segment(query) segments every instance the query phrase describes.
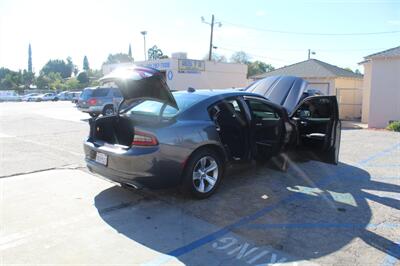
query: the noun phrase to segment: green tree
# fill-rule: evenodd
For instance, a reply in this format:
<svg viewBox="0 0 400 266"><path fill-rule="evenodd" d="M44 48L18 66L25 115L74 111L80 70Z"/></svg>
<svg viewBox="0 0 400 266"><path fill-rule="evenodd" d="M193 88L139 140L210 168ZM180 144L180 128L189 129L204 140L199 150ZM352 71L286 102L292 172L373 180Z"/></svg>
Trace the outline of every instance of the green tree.
<svg viewBox="0 0 400 266"><path fill-rule="evenodd" d="M78 80L80 84L87 84L89 83L89 79L88 74L87 72L80 72L77 77L77 81Z"/></svg>
<svg viewBox="0 0 400 266"><path fill-rule="evenodd" d="M17 88L17 84L15 82L11 73L7 73L4 77L4 78L1 79L0 84L0 89L5 90L15 89Z"/></svg>
<svg viewBox="0 0 400 266"><path fill-rule="evenodd" d="M212 61L219 62L226 62L228 61L226 57L223 55L221 55L216 53L212 53ZM203 58L204 60L208 60L209 57L207 53Z"/></svg>
<svg viewBox="0 0 400 266"><path fill-rule="evenodd" d="M31 45L29 42L28 53L28 72L31 73L32 73L32 54Z"/></svg>
<svg viewBox="0 0 400 266"><path fill-rule="evenodd" d="M55 59L57 60L49 60L45 65L40 72L41 75L47 75L51 73L59 73L62 78L66 78L71 77L71 76L74 66L72 62L71 58L67 58L67 63L63 60Z"/></svg>
<svg viewBox="0 0 400 266"><path fill-rule="evenodd" d="M233 53L231 57L231 62L245 64L249 64L250 62L251 57L246 53L243 51L240 51Z"/></svg>
<svg viewBox="0 0 400 266"><path fill-rule="evenodd" d="M102 76L103 78L103 75L102 70L98 70L92 69L88 72L89 79L97 80L101 78Z"/></svg>
<svg viewBox="0 0 400 266"><path fill-rule="evenodd" d="M35 74L26 70L25 69L22 73L21 81L23 85L24 84L26 89L28 89L30 85L35 83Z"/></svg>
<svg viewBox="0 0 400 266"><path fill-rule="evenodd" d="M122 53L118 53L116 54L109 54L108 58L107 59L103 64L109 64L126 63L132 63L134 59L127 54Z"/></svg>
<svg viewBox="0 0 400 266"><path fill-rule="evenodd" d="M42 73L36 80L36 84L38 89L43 89L41 90L47 89L49 88L50 80L46 75L42 75Z"/></svg>
<svg viewBox="0 0 400 266"><path fill-rule="evenodd" d="M154 46L148 49L148 59L151 60L155 60L159 59L168 58L166 55L165 57L161 49L159 49L155 44Z"/></svg>
<svg viewBox="0 0 400 266"><path fill-rule="evenodd" d="M78 72L79 74L79 68L78 70L77 66L75 66L73 72L75 77L76 75L77 77Z"/></svg>
<svg viewBox="0 0 400 266"><path fill-rule="evenodd" d="M83 70L87 72L88 70L89 72L90 67L89 69L89 64L87 56L85 54L83 61Z"/></svg>
<svg viewBox="0 0 400 266"><path fill-rule="evenodd" d="M271 71L275 69L272 65L261 61L253 61L255 62L248 63L248 77L260 74Z"/></svg>
<svg viewBox="0 0 400 266"><path fill-rule="evenodd" d="M81 86L78 80L76 79L78 78L72 77L74 78L69 78L65 83L66 90L73 90L80 89L81 87Z"/></svg>

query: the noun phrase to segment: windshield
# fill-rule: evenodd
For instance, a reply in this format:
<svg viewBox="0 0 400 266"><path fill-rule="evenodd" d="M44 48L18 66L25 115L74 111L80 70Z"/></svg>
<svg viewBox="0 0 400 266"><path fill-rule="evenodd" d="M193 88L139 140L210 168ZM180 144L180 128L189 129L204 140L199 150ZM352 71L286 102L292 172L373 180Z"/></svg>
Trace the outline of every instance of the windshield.
<svg viewBox="0 0 400 266"><path fill-rule="evenodd" d="M191 94L184 92L174 92L173 95L177 104L179 109L173 107L164 103L154 100L139 100L133 103L126 113L128 116L139 115L152 116L156 117L160 116L164 118L170 118L176 116L180 112L182 112L203 99L204 99L208 96L204 95Z"/></svg>

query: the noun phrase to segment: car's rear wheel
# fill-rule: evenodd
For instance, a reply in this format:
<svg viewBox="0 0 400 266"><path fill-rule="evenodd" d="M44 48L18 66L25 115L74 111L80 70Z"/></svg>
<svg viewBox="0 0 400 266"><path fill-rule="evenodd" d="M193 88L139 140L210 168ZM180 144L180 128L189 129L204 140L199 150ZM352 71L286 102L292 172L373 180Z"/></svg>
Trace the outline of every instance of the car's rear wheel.
<svg viewBox="0 0 400 266"><path fill-rule="evenodd" d="M184 192L189 193L195 197L201 199L207 198L213 194L219 185L221 181L223 174L224 169L222 160L217 153L212 150L208 149L202 149L195 152L188 161L184 172L183 181L182 185Z"/></svg>
<svg viewBox="0 0 400 266"><path fill-rule="evenodd" d="M103 111L103 115L106 116L110 116L114 114L114 110L113 106L106 106Z"/></svg>

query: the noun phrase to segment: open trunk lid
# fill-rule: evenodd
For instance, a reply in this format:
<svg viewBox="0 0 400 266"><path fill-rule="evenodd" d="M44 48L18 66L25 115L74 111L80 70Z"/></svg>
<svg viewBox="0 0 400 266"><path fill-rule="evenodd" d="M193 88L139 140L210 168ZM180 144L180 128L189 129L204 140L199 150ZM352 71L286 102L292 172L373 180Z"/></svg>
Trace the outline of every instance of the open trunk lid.
<svg viewBox="0 0 400 266"><path fill-rule="evenodd" d="M246 91L259 94L265 97L271 101L282 106L286 109L288 113L292 112L298 104L302 98L302 96L308 84L307 82L301 78L293 76L272 76L260 80L255 82L246 88Z"/></svg>
<svg viewBox="0 0 400 266"><path fill-rule="evenodd" d="M103 83L111 82L117 85L125 101L130 101L136 99L152 99L160 101L178 109L177 104L162 74L158 70L150 68L135 66L117 69L99 80Z"/></svg>

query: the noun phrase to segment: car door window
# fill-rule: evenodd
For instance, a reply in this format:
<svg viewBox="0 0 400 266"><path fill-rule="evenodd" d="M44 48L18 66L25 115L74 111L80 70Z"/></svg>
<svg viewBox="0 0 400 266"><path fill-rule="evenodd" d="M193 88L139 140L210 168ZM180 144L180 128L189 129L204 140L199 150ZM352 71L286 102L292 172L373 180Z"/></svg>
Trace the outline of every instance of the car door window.
<svg viewBox="0 0 400 266"><path fill-rule="evenodd" d="M296 112L295 117L301 118L314 119L330 119L332 116L332 111L331 102L326 98L311 98L310 100L306 100Z"/></svg>
<svg viewBox="0 0 400 266"><path fill-rule="evenodd" d="M271 107L265 103L255 100L247 100L247 102L250 108L252 115L255 119L264 120L279 120L280 118L278 113Z"/></svg>

